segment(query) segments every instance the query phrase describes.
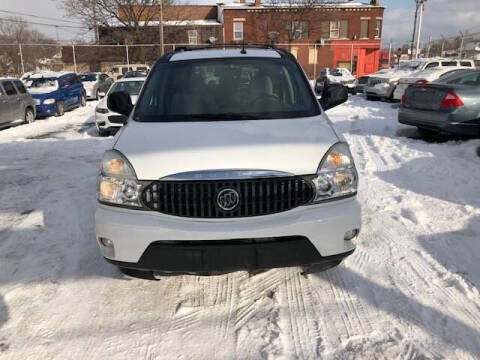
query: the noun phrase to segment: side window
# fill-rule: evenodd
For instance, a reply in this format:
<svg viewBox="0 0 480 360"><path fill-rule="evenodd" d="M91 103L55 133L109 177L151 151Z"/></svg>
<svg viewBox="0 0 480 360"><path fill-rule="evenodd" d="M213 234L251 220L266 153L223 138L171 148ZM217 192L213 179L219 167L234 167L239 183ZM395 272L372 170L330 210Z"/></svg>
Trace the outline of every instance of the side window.
<svg viewBox="0 0 480 360"><path fill-rule="evenodd" d="M455 78L449 81L447 81L447 83L452 84L462 84L471 85L478 84L479 76L480 72L468 72L470 73Z"/></svg>
<svg viewBox="0 0 480 360"><path fill-rule="evenodd" d="M107 81L105 80L109 77L105 74L101 74L100 77L100 81Z"/></svg>
<svg viewBox="0 0 480 360"><path fill-rule="evenodd" d="M437 67L439 66L439 62L432 62L428 64L425 67L425 69Z"/></svg>
<svg viewBox="0 0 480 360"><path fill-rule="evenodd" d="M2 83L3 86L5 90L7 96L17 95L17 92L12 82L10 81L5 81L3 82Z"/></svg>
<svg viewBox="0 0 480 360"><path fill-rule="evenodd" d="M15 82L14 80L14 83L19 93L23 94L27 93L27 91L24 85L21 81L16 80Z"/></svg>
<svg viewBox="0 0 480 360"><path fill-rule="evenodd" d="M468 61L461 61L460 64L462 66L468 67L472 67L472 63Z"/></svg>
<svg viewBox="0 0 480 360"><path fill-rule="evenodd" d="M61 78L58 80L60 88L62 88L66 87L68 83L67 84L67 79L68 78L65 77Z"/></svg>
<svg viewBox="0 0 480 360"><path fill-rule="evenodd" d="M457 66L457 62L455 61L443 61L442 64L442 66L449 67L453 66Z"/></svg>

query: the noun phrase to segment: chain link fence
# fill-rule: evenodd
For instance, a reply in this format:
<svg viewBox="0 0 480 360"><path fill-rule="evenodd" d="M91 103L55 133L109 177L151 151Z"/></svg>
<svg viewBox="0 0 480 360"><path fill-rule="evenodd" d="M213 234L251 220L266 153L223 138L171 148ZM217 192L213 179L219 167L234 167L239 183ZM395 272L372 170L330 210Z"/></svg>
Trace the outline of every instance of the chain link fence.
<svg viewBox="0 0 480 360"><path fill-rule="evenodd" d="M14 76L19 77L26 72L45 71L73 71L78 73L94 71L108 72L116 65L146 64L151 65L161 56L162 50L159 44L131 45L96 45L74 44L69 45L35 44L0 44L0 76ZM317 44L300 43L276 44L276 47L284 49L292 53L298 60L309 78L315 79L322 69L326 67L343 67L349 69L356 75L361 75L377 71L379 66L379 42L354 42L344 41L339 43ZM164 53L173 51L181 47L207 47L212 45L206 44L164 44Z"/></svg>

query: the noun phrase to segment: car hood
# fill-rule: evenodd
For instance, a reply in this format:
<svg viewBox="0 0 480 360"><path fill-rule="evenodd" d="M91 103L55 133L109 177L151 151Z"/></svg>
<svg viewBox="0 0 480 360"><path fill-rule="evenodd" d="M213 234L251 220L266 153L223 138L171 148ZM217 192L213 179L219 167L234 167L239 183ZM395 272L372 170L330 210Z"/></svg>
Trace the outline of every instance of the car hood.
<svg viewBox="0 0 480 360"><path fill-rule="evenodd" d="M334 143L338 142L338 137L325 117L321 115L316 117L289 119L266 120L228 121L144 123L129 121L120 134L114 147L128 158L140 180L153 180L180 173L193 171L245 169L252 170L267 170L280 171L298 175L315 174L323 156Z"/></svg>

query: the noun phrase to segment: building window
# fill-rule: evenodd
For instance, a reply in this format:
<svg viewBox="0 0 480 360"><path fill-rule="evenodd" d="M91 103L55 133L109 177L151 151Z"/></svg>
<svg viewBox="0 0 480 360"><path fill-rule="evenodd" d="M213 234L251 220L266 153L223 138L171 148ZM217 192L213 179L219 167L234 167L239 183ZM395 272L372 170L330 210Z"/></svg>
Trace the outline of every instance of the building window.
<svg viewBox="0 0 480 360"><path fill-rule="evenodd" d="M376 38L380 38L381 37L382 25L382 20L376 20L375 36Z"/></svg>
<svg viewBox="0 0 480 360"><path fill-rule="evenodd" d="M361 25L360 38L365 38L363 39L369 38L369 19L362 19L361 21Z"/></svg>
<svg viewBox="0 0 480 360"><path fill-rule="evenodd" d="M339 21L331 21L323 22L322 27L322 37L325 38L335 39L344 38L348 38L348 21L346 20L341 20Z"/></svg>
<svg viewBox="0 0 480 360"><path fill-rule="evenodd" d="M330 29L329 38L333 39L337 39L340 37L339 32L339 21L330 21Z"/></svg>
<svg viewBox="0 0 480 360"><path fill-rule="evenodd" d="M309 23L305 21L294 21L290 22L287 22L286 28L287 36L290 40L293 40L308 39L309 34Z"/></svg>
<svg viewBox="0 0 480 360"><path fill-rule="evenodd" d="M243 22L234 22L233 25L234 36L233 37L234 41L242 41L244 38L244 26Z"/></svg>
<svg viewBox="0 0 480 360"><path fill-rule="evenodd" d="M197 45L198 43L198 35L197 30L189 30L187 31L188 35L188 44L191 45Z"/></svg>

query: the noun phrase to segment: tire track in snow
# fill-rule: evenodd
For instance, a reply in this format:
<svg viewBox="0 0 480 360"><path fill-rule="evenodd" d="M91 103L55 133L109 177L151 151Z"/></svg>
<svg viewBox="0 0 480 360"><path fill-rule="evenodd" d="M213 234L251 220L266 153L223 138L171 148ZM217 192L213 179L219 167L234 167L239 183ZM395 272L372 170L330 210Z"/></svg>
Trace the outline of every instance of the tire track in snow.
<svg viewBox="0 0 480 360"><path fill-rule="evenodd" d="M312 289L308 281L300 272L299 268L289 268L285 274L285 286L281 288L284 292L282 298L286 299L288 311L288 322L287 324L289 336L288 337L290 343L291 351L298 359L318 359L320 355L322 340L320 332L320 328L314 308L314 302L312 293Z"/></svg>

